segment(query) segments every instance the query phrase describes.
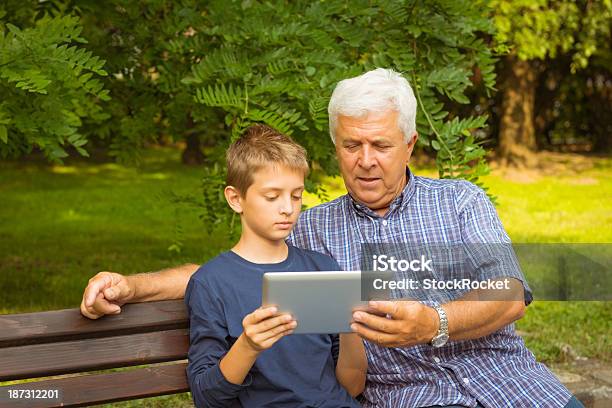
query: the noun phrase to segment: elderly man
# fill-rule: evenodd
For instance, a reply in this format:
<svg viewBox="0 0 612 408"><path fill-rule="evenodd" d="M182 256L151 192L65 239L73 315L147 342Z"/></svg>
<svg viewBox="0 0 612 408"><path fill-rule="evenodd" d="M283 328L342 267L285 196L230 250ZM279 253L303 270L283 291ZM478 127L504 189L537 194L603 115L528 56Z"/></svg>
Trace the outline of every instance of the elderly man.
<svg viewBox="0 0 612 408"><path fill-rule="evenodd" d="M509 239L492 205L482 190L467 181L429 179L415 176L409 170L408 163L417 139L415 123L416 101L407 80L393 70L377 69L360 76L342 81L335 88L329 104L330 132L348 194L304 212L289 239L291 244L331 255L346 270L360 270L361 243L508 243ZM355 312L352 329L366 340L369 364L367 388L362 397L365 407L578 407L582 406L545 366L537 362L515 331L513 322L522 317L531 299L531 293L521 274L509 272L511 300L479 300L480 289L467 292L461 298L443 303L410 301L379 301L371 303L377 313ZM85 291L81 308L83 315L92 318L119 313L124 303L182 298L188 281L198 265L185 265L155 273L126 276L109 272L101 272L91 279Z"/></svg>

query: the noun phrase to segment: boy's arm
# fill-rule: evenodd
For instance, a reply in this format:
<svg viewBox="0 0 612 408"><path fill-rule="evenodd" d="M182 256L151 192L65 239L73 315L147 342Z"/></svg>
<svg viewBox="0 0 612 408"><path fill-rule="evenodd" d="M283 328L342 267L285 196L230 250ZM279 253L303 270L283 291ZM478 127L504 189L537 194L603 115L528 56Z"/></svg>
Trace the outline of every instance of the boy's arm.
<svg viewBox="0 0 612 408"><path fill-rule="evenodd" d="M222 310L223 299L216 296L215 289L209 285L193 278L189 283L186 296L190 320L190 345L188 359L187 375L195 405L199 407L222 407L231 405L243 389L251 384L248 374L260 352L270 347L283 336L290 333L297 323L288 314L278 315L276 308L260 308L245 317L243 323L244 331L230 348L229 335L226 318Z"/></svg>
<svg viewBox="0 0 612 408"><path fill-rule="evenodd" d="M117 314L121 312L121 308L124 304L129 303L183 298L187 284L192 274L200 267L194 264L186 264L184 265L155 272L125 276L114 272L100 272L90 279L84 292L80 308L83 315L91 319L97 319L107 314Z"/></svg>
<svg viewBox="0 0 612 408"><path fill-rule="evenodd" d="M230 350L220 362L220 370L227 381L234 384L242 384L259 354L264 350L269 348L282 337L291 333L296 326L294 319L288 314L277 315L277 309L274 307L268 307L258 309L244 318L243 323L244 332L239 337Z"/></svg>
<svg viewBox="0 0 612 408"><path fill-rule="evenodd" d="M340 335L339 353L338 360L336 367L336 376L339 382L347 391L350 395L354 397L362 393L365 387L367 363L363 342L358 335L351 333L344 333Z"/></svg>
<svg viewBox="0 0 612 408"><path fill-rule="evenodd" d="M186 293L186 300L190 322L190 345L188 355L187 377L194 402L196 407L223 407L232 405L242 389L249 384L249 380L243 385L234 384L227 381L220 369L219 362L230 349L229 333L225 316L222 309L222 301L213 292L209 282L202 282L192 279L189 283Z"/></svg>

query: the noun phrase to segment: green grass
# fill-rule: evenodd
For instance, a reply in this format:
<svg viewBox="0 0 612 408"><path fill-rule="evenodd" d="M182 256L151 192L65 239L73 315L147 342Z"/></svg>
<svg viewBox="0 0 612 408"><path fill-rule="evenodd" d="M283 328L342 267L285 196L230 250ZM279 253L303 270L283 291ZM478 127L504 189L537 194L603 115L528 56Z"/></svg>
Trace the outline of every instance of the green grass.
<svg viewBox="0 0 612 408"><path fill-rule="evenodd" d="M550 242L575 243L612 243L612 159L595 159L593 168L575 172L571 168L555 175L529 177L520 181L504 178L497 174L485 177L484 181L498 200L498 211L505 227L514 242L519 243ZM573 355L610 361L612 356L611 334L612 302L570 302L536 301L529 307L526 316L516 324L528 346L541 361L562 363L571 361Z"/></svg>
<svg viewBox="0 0 612 408"><path fill-rule="evenodd" d="M101 270L106 270L130 273L155 270L185 262L201 262L225 248L228 244L205 234L195 212L186 207L176 208L169 200L169 193L197 193L200 187L201 169L180 166L177 151L150 151L143 169L128 168L114 164L89 164L79 163L65 167L30 164L5 163L0 166L0 195L2 199L2 210L0 214L0 288L0 312L30 311L74 307L78 306L84 285L93 274ZM185 241L181 253L168 251L168 247L178 239Z"/></svg>
<svg viewBox="0 0 612 408"><path fill-rule="evenodd" d="M201 263L231 245L224 237L207 234L193 209L173 206L169 199L171 193L198 195L202 169L181 166L177 150L157 149L146 152L143 167L133 168L107 163L98 164L79 161L66 166L53 166L30 162L0 162L0 196L3 202L0 217L0 314L78 307L86 281L98 271L107 270L128 273L156 270L186 262ZM497 198L498 211L504 225L514 242L612 242L612 159L596 159L592 168L575 172L562 172L551 176L503 177L497 172L483 180ZM564 362L568 357L568 345L577 355L610 361L612 302L553 302L535 301L517 326L529 346L539 359L548 362ZM116 405L125 407L189 405L189 396L185 394ZM330 199L345 193L341 177L325 180ZM168 247L177 240L184 242L180 253L169 251ZM432 169L414 169L416 174L436 177ZM304 200L307 205L316 205L317 199L309 194Z"/></svg>

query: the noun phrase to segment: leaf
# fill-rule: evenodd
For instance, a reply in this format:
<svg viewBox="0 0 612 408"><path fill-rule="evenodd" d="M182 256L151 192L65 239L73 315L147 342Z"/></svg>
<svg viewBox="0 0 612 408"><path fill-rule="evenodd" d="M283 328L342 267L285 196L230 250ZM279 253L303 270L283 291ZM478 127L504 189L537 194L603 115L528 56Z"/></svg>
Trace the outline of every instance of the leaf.
<svg viewBox="0 0 612 408"><path fill-rule="evenodd" d="M5 144L8 143L8 139L7 128L4 126L0 126L0 141L4 142Z"/></svg>
<svg viewBox="0 0 612 408"><path fill-rule="evenodd" d="M307 76L313 76L316 72L316 68L312 66L307 66L305 70Z"/></svg>
<svg viewBox="0 0 612 408"><path fill-rule="evenodd" d="M85 157L89 157L89 153L84 149L80 147L75 147L78 153Z"/></svg>

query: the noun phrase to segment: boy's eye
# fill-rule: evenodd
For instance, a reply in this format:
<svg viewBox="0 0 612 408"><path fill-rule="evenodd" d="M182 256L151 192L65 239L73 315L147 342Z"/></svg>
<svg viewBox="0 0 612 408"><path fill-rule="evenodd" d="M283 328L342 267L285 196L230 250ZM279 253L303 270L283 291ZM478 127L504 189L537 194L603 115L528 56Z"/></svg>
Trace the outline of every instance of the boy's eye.
<svg viewBox="0 0 612 408"><path fill-rule="evenodd" d="M296 200L301 200L302 198L301 194L300 196L293 196L293 199Z"/></svg>
<svg viewBox="0 0 612 408"><path fill-rule="evenodd" d="M269 201L273 201L277 199L279 197L277 196L265 196L266 200Z"/></svg>

